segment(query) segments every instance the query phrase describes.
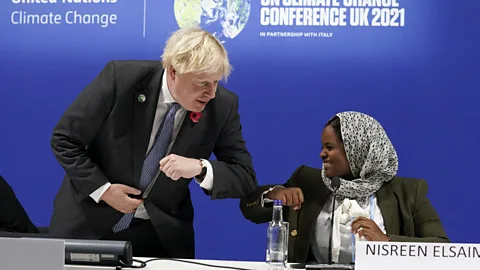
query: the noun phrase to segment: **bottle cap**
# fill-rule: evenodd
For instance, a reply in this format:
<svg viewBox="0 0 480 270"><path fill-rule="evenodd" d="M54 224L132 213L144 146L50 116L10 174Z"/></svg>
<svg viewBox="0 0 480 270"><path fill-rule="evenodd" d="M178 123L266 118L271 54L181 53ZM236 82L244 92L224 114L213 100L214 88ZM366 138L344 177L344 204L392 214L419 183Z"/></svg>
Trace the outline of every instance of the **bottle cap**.
<svg viewBox="0 0 480 270"><path fill-rule="evenodd" d="M282 205L282 201L280 200L274 200L274 206L281 206Z"/></svg>

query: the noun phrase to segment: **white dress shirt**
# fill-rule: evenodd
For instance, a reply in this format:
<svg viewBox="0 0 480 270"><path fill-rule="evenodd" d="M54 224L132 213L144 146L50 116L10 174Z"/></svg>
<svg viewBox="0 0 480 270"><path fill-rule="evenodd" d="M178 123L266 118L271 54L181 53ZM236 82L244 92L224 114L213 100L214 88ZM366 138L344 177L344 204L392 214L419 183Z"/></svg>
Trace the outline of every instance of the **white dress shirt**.
<svg viewBox="0 0 480 270"><path fill-rule="evenodd" d="M317 219L314 231L314 236L311 242L313 254L318 263L327 263L328 255L329 239L331 223L331 212L333 200L333 195L330 195L317 218ZM351 221L345 225L340 224L337 231L333 231L334 236L340 234L340 250L332 252L332 257L335 262L344 263L350 263L352 258L352 242ZM373 214L373 220L384 234L385 232L383 217L377 203L376 195L372 195L372 205L370 205L370 201L362 208L366 211ZM336 218L342 203L338 200L335 201L335 212Z"/></svg>
<svg viewBox="0 0 480 270"><path fill-rule="evenodd" d="M172 96L168 87L166 79L166 72L163 73L162 80L162 88L159 97L152 130L148 147L146 153L148 153L154 143L157 132L158 131L162 121L170 107L169 103L174 103L175 101ZM184 108L179 108L176 113L175 118L174 128L171 141L167 152L167 156L170 151L174 143L187 112ZM213 189L213 168L209 162L205 160L207 171L203 181L201 183L195 178L196 182L200 184L200 187L210 191ZM94 201L98 203L101 197L107 189L112 185L108 182L89 195ZM137 209L134 218L150 219L142 202Z"/></svg>

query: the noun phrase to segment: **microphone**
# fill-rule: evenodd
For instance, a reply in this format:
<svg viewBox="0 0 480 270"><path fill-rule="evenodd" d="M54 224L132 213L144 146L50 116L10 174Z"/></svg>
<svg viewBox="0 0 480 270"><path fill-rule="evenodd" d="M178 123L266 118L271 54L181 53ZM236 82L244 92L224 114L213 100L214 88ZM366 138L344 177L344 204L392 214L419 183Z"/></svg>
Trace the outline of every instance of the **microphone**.
<svg viewBox="0 0 480 270"><path fill-rule="evenodd" d="M336 195L336 191L340 188L341 182L339 177L337 176L336 176L331 179L331 186L334 191L333 191L335 196Z"/></svg>
<svg viewBox="0 0 480 270"><path fill-rule="evenodd" d="M332 270L352 270L355 268L354 265L338 264L334 264L332 258L332 246L334 218L335 207L336 197L336 193L341 186L341 182L339 177L336 176L331 179L331 186L333 195L333 199L331 215L330 230L329 240L328 253L328 260L327 264L306 264L304 269L311 269Z"/></svg>
<svg viewBox="0 0 480 270"><path fill-rule="evenodd" d="M328 257L328 265L332 265L333 264L332 257L332 241L333 235L334 215L335 210L336 194L337 191L340 187L341 183L340 178L336 176L331 179L331 187L333 190L333 199L331 215L330 232L329 238Z"/></svg>

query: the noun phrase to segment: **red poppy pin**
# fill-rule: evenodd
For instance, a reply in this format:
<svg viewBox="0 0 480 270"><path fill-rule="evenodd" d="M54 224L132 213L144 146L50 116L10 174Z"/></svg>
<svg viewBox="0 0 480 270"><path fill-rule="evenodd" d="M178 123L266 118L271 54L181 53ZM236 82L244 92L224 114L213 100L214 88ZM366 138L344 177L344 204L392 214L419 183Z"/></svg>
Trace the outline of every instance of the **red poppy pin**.
<svg viewBox="0 0 480 270"><path fill-rule="evenodd" d="M200 112L191 112L190 114L190 118L192 122L197 123L201 117L202 115L202 113Z"/></svg>

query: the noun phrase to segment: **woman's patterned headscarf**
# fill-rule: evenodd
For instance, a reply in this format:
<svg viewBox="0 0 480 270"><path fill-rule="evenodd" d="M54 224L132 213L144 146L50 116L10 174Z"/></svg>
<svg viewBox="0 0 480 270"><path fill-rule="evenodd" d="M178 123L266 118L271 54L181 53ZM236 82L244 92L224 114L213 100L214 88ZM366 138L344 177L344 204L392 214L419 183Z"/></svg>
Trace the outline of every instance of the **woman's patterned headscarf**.
<svg viewBox="0 0 480 270"><path fill-rule="evenodd" d="M359 112L343 112L337 114L340 120L341 132L347 159L351 170L355 179L351 181L345 180L340 178L341 185L337 193L339 199L342 200L345 198L354 199L363 207L368 202L368 197L380 189L384 183L393 179L397 172L398 168L398 158L395 150L385 131L379 122L370 116ZM322 174L322 178L326 186L331 190L331 180L326 175L323 167Z"/></svg>

